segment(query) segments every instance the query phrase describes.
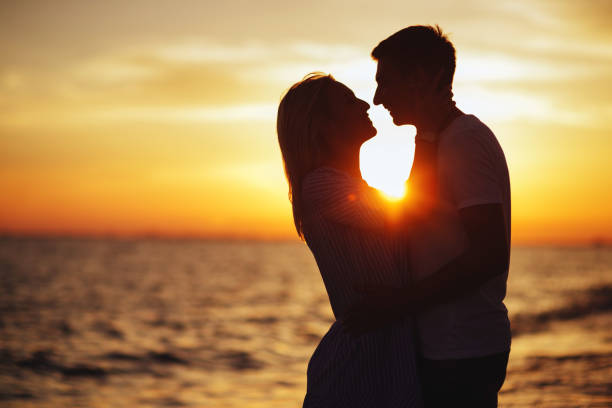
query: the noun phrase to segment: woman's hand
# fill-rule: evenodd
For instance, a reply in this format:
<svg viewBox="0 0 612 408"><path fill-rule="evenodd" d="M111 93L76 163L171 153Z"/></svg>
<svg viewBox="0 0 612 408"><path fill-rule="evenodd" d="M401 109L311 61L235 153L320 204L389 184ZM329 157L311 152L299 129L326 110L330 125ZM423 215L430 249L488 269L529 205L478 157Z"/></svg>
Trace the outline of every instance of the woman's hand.
<svg viewBox="0 0 612 408"><path fill-rule="evenodd" d="M350 308L341 321L342 326L344 331L356 336L381 328L389 326L409 313L406 290L403 288L397 288L385 286L363 286L361 287L354 287L356 291L363 295L363 300Z"/></svg>

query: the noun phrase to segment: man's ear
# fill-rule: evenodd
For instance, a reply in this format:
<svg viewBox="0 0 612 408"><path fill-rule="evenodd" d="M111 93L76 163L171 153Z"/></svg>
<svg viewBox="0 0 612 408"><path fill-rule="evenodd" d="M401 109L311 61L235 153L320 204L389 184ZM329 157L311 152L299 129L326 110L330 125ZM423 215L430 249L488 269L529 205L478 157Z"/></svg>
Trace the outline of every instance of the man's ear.
<svg viewBox="0 0 612 408"><path fill-rule="evenodd" d="M429 88L431 90L442 90L447 85L442 85L443 83L444 68L439 68L436 70L429 70L423 67L417 67L415 71L415 77L418 82L424 85L425 88Z"/></svg>

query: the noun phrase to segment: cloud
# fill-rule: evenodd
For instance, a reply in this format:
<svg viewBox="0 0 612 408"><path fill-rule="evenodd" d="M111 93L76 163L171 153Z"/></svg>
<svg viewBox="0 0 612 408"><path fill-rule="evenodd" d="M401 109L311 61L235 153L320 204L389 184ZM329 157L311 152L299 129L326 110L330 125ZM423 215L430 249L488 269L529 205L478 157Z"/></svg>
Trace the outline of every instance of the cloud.
<svg viewBox="0 0 612 408"><path fill-rule="evenodd" d="M553 93L549 94L545 92L530 92L527 85L523 84L515 87L491 87L469 84L456 87L455 98L460 108L467 113L472 113L488 121L502 122L506 121L527 120L534 122L565 125L580 128L601 128L609 126L605 119L605 112L610 112L612 105L608 103L599 105L595 103L573 104L571 99L567 100L560 99Z"/></svg>
<svg viewBox="0 0 612 408"><path fill-rule="evenodd" d="M156 66L155 61L143 61L133 57L113 56L104 56L91 59L77 65L74 71L78 79L83 82L96 83L126 83L126 81L142 81L149 80L161 74L160 67Z"/></svg>
<svg viewBox="0 0 612 408"><path fill-rule="evenodd" d="M248 42L241 44L225 44L204 39L196 40L186 41L159 47L150 50L151 55L154 55L166 61L194 63L223 63L238 62L240 63L258 61L272 57L276 54L275 49L266 45L266 44L254 42Z"/></svg>
<svg viewBox="0 0 612 408"><path fill-rule="evenodd" d="M103 110L94 113L85 119L88 120L133 121L145 122L166 122L189 123L227 122L232 121L259 121L270 122L275 120L277 107L276 104L248 104L246 105L234 105L221 107L217 106L194 106L138 107Z"/></svg>
<svg viewBox="0 0 612 408"><path fill-rule="evenodd" d="M17 72L10 70L8 70L0 75L0 83L5 90L10 91L18 90L24 83L24 79L23 75Z"/></svg>
<svg viewBox="0 0 612 408"><path fill-rule="evenodd" d="M42 117L81 121L91 118L110 121L185 122L274 121L278 102L285 89L308 73L319 70L333 75L353 89L358 96L370 102L374 92L376 63L369 58L369 48L340 43L327 44L304 40L269 43L256 40L230 43L209 38L198 39L190 38L155 45L118 49L113 52L90 56L49 73L27 72L27 82L18 67L7 72L1 79L5 89L12 89L15 102L6 100L2 123L27 123L30 111L43 111ZM455 89L458 100L471 110L502 120L525 117L541 120L560 120L573 123L593 123L592 117L597 99L582 98L579 106L567 107L554 88L574 88L580 82L584 93L594 94L595 90L607 88L612 51L598 42L581 44L579 38L572 39L541 36L519 45L503 38L496 49L480 49L473 44L463 44L459 50ZM522 6L513 6L513 13L533 13ZM541 17L537 9L529 19L536 21ZM547 27L555 29L555 18L551 18ZM599 82L585 82L584 78L601 78ZM564 113L561 120L556 114L560 108Z"/></svg>
<svg viewBox="0 0 612 408"><path fill-rule="evenodd" d="M288 42L280 46L251 42L230 45L205 39L199 42L183 40L172 44L121 49L112 52L87 57L50 71L29 71L26 84L18 68L7 72L2 77L2 86L15 92L7 102L0 123L15 126L42 125L41 121L66 124L73 120L77 123L94 118L98 120L135 120L176 122L180 121L199 122L245 120L274 120L278 101L288 86L309 72L320 69L339 74L339 78L355 79L373 77L372 62L356 47L340 44L319 44L311 42ZM39 112L38 119L30 121L32 111ZM364 77L363 63L371 65Z"/></svg>
<svg viewBox="0 0 612 408"><path fill-rule="evenodd" d="M553 81L561 79L571 80L580 77L587 77L593 75L594 71L597 72L597 67L579 63L575 64L559 65L540 59L534 59L522 58L511 54L493 53L464 53L457 63L457 68L455 76L455 83L472 82L515 81L520 80L530 82Z"/></svg>

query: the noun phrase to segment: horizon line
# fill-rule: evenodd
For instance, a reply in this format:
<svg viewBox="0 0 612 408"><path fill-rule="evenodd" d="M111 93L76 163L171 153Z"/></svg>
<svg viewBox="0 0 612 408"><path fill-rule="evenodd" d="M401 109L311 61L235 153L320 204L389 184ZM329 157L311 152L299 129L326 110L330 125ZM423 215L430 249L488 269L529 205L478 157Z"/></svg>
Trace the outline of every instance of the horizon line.
<svg viewBox="0 0 612 408"><path fill-rule="evenodd" d="M106 240L127 241L144 240L179 241L256 242L292 242L296 243L303 242L297 236L273 235L208 234L186 233L167 233L145 232L126 233L108 232L104 233L86 232L66 232L54 231L50 232L4 231L0 230L0 240L40 239L45 240L61 239L70 240ZM548 241L524 240L511 244L512 247L556 247L607 248L612 247L612 238L594 237L588 241Z"/></svg>

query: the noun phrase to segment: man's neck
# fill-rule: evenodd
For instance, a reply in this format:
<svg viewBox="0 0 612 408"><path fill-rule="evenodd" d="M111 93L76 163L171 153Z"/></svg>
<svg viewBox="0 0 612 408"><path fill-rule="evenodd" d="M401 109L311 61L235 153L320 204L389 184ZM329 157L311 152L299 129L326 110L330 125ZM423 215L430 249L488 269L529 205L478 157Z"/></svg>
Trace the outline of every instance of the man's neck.
<svg viewBox="0 0 612 408"><path fill-rule="evenodd" d="M436 111L429 117L419 124L415 124L418 133L425 132L441 133L445 128L449 126L452 121L458 117L464 114L461 110L456 107L455 103L452 101L444 107Z"/></svg>

